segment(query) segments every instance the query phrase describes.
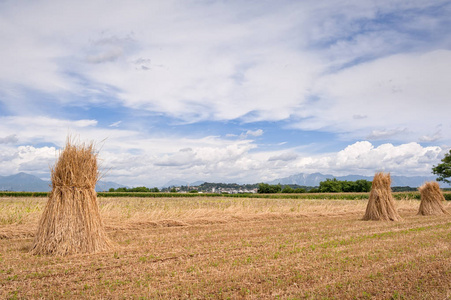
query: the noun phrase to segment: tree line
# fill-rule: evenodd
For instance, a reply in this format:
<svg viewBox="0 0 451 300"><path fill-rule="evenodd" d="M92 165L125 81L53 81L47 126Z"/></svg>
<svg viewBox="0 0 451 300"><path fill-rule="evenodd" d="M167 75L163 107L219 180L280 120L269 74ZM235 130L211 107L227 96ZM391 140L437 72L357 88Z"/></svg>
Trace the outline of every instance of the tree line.
<svg viewBox="0 0 451 300"><path fill-rule="evenodd" d="M136 187L132 188L120 187L116 189L112 188L109 189L109 192L160 192L160 190L156 187L152 188L148 188L144 186L140 187Z"/></svg>
<svg viewBox="0 0 451 300"><path fill-rule="evenodd" d="M332 179L326 179L326 181L320 182L319 187L307 189L308 188L293 188L288 185L283 186L280 184L276 185L272 185L264 183L260 183L258 186L258 193L303 193L308 192L313 193L317 192L326 193L355 192L369 192L371 189L371 182L366 180L348 181L341 181L334 178Z"/></svg>
<svg viewBox="0 0 451 300"><path fill-rule="evenodd" d="M288 185L283 186L279 184L277 185L272 185L264 183L260 183L259 185L258 183L258 193L263 193L267 194L272 193L305 193L307 190L304 188L293 188Z"/></svg>

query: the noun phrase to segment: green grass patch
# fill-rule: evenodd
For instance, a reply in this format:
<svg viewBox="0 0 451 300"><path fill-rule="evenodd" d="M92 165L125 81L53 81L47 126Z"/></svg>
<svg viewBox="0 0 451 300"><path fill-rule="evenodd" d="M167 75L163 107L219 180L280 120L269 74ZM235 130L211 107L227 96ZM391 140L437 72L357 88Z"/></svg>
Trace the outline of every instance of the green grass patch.
<svg viewBox="0 0 451 300"><path fill-rule="evenodd" d="M211 198L212 197L248 198L275 199L304 199L327 200L360 200L369 198L369 193L311 193L289 194L283 194L279 193L273 194L254 194L250 193L242 194L229 194L207 193L175 193L153 192L98 192L96 196L101 197L121 198L125 197L146 198L182 198L205 197ZM48 197L49 192L10 192L0 191L0 197ZM420 192L395 192L393 195L394 199L398 200L407 199L420 200ZM451 201L451 192L443 192L444 196L446 200Z"/></svg>

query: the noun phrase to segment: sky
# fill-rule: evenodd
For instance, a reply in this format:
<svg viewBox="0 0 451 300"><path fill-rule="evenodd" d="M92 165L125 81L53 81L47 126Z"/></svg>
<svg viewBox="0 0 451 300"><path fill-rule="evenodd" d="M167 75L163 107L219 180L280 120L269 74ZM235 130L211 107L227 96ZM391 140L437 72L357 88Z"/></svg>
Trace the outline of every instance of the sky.
<svg viewBox="0 0 451 300"><path fill-rule="evenodd" d="M300 173L320 172L337 176L353 174L370 176L379 171L408 176L429 176L433 165L438 164L451 147L451 1L396 0L300 1L232 0L98 1L0 0L0 176L26 172L46 180L69 134L81 142L94 142L98 152L103 179L130 186L163 186L170 180L249 183L268 181Z"/></svg>

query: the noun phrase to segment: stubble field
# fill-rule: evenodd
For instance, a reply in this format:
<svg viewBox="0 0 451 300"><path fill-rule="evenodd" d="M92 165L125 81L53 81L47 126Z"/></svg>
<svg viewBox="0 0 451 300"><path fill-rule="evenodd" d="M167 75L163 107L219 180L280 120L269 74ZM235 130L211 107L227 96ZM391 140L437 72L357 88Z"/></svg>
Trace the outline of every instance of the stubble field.
<svg viewBox="0 0 451 300"><path fill-rule="evenodd" d="M101 213L109 236L116 244L115 249L104 253L61 257L35 256L28 254L46 198L0 198L0 299L47 299L82 298L107 299L356 299L451 299L451 216L417 216L419 200L396 200L396 206L404 220L397 222L361 221L368 200L314 200L292 199L204 198L99 198ZM451 203L447 202L446 207L451 213Z"/></svg>

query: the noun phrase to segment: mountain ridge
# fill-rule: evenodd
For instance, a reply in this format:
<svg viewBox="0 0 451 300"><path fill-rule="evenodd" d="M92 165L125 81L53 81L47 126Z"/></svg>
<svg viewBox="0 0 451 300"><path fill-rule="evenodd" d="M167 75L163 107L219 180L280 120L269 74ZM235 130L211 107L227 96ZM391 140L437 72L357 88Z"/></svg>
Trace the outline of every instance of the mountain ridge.
<svg viewBox="0 0 451 300"><path fill-rule="evenodd" d="M51 182L43 180L33 175L22 172L8 176L0 176L0 191L14 191L37 192L47 192L51 190ZM293 175L264 182L270 184L290 184L302 186L319 186L319 183L328 179L337 178L337 180L341 180L354 181L362 179L372 181L373 176L355 175L335 176L330 174L314 173L309 174L305 173L299 173ZM400 176L392 175L392 186L403 186L418 187L427 181L435 181L435 176ZM96 191L107 191L111 188L127 187L127 186L110 181L99 181L96 186ZM198 181L191 183L180 180L171 180L165 185L169 187L185 185L195 186L206 181ZM445 183L439 183L441 187L447 187Z"/></svg>
<svg viewBox="0 0 451 300"><path fill-rule="evenodd" d="M51 182L43 180L33 175L22 172L16 174L7 176L0 176L0 191L12 191L35 192L47 192L51 190ZM111 188L115 188L124 187L124 185L118 184L114 182L108 181L98 181L96 187L96 191L107 191Z"/></svg>

